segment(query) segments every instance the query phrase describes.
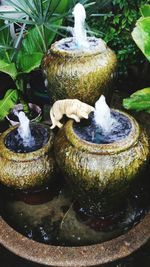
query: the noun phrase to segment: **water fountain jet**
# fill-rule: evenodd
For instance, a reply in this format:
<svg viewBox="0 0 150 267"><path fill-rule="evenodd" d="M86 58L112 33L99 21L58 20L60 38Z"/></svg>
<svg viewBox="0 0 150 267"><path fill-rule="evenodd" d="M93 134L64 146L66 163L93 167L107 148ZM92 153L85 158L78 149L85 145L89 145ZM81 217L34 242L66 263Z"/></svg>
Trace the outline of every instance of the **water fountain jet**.
<svg viewBox="0 0 150 267"><path fill-rule="evenodd" d="M95 106L94 118L96 123L99 126L97 127L101 127L102 131L109 134L111 130L112 129L117 126L117 124L116 120L112 118L111 112L109 106L106 104L105 97L102 95L96 103Z"/></svg>
<svg viewBox="0 0 150 267"><path fill-rule="evenodd" d="M149 157L149 146L147 137L141 129L135 119L129 115L121 111L112 109L109 114L109 108L104 102L102 108L96 108L95 115L96 121L97 119L98 110L101 110L102 114L100 114L100 122L110 122L110 125L103 125L107 128L104 131L96 124L92 114L91 115L88 120L84 120L79 123L68 121L64 127L59 132L55 140L55 153L57 162L74 196L85 210L88 214L103 215L107 215L117 211L123 206L128 193L131 189L132 184L137 181L144 168ZM99 102L104 101L103 95ZM108 132L109 126L111 126Z"/></svg>
<svg viewBox="0 0 150 267"><path fill-rule="evenodd" d="M53 181L55 177L55 161L53 155L53 147L54 135L47 125L34 123L29 124L29 120L25 117L24 113L20 112L18 116L20 120L21 124L18 126L11 127L0 136L0 182L5 185L12 188L17 189L30 189L35 187L39 187Z"/></svg>
<svg viewBox="0 0 150 267"><path fill-rule="evenodd" d="M73 13L75 21L74 25L73 34L73 35L75 39L75 43L77 47L77 48L82 49L89 49L90 45L87 38L87 34L86 32L85 25L86 13L83 5L79 3L74 7Z"/></svg>
<svg viewBox="0 0 150 267"><path fill-rule="evenodd" d="M131 188L132 181L136 181L136 174L142 171L148 158L148 151L147 138L133 118L122 112L115 110L111 110L111 115L115 115L121 121L125 122L128 129L125 135L118 140L107 144L94 144L85 140L84 138L80 138L78 131L80 127L87 127L93 120L92 113L88 120L77 123L70 121L59 132L55 140L55 152L60 167L65 176L67 183L73 186L74 198L74 202L78 197L78 202L80 210L82 205L83 212L87 211L88 220L87 224L92 224L91 228L85 228L90 231L76 232L77 244L73 243L70 247L64 245L57 245L57 250L54 245L47 245L31 240L19 234L17 226L10 223L4 215L0 220L0 229L2 229L0 237L0 242L12 251L25 258L51 266L83 266L96 265L112 261L128 255L144 243L149 238L149 222L150 218L148 213L142 221L132 229L116 238L118 231L112 239L100 244L92 245L89 242L95 243L99 243L98 239L88 240L88 243L83 243L91 246L81 246L83 241L87 240L87 236L91 238L91 232L93 234L93 223L101 228L101 219L104 229L111 220L111 214L115 212L114 218L116 222L116 211L118 208L118 201L122 201L121 195L129 200L127 193ZM39 228L44 236L44 242L48 242L43 226L45 219L41 221L40 213L45 211L46 207L52 209L52 218L57 217L55 213L56 204L59 197L62 205L67 202L62 202L61 193L55 200L53 205L47 202L40 205L34 206L19 202L15 207L9 199L10 210L7 214L7 217L11 213L18 224L19 214L24 226L24 216L29 215L31 223L35 215L36 222L40 222ZM74 229L78 213L69 221L69 210L75 212L76 208L72 203L66 214L66 203L61 209L58 219L63 215L63 221L60 228L62 241L66 240L71 237L66 233L70 229L70 234L75 231ZM101 236L101 232L96 229L95 237ZM50 219L50 213L47 217L46 226ZM16 214L12 211L16 207ZM77 225L82 224L80 219ZM99 174L99 178L103 178L98 180L97 172ZM5 211L7 204L5 200ZM106 239L107 232L104 231ZM25 212L22 206L26 207ZM73 245L80 245L75 248ZM61 241L56 238L56 242ZM44 258L42 252L44 250ZM120 194L117 193L120 189ZM85 234L86 239L83 238Z"/></svg>
<svg viewBox="0 0 150 267"><path fill-rule="evenodd" d="M116 70L117 60L115 53L111 49L107 47L106 43L101 39L86 36L86 31L84 27L84 21L86 16L84 8L79 2L75 7L73 12L75 17L75 23L73 31L73 37L61 39L61 40L54 43L48 51L43 61L43 69L48 81L48 89L52 103L53 103L57 100L69 98L72 99L76 98L86 103L90 104L94 104L101 94L110 95L109 91L112 87Z"/></svg>
<svg viewBox="0 0 150 267"><path fill-rule="evenodd" d="M92 113L88 121L83 121L78 124L70 120L59 132L55 140L55 153L58 164L65 178L73 193L75 202L78 199L79 208L90 217L101 217L108 218L117 211L119 211L131 188L132 183L139 181L138 176L144 168L148 159L149 151L147 137L133 118L125 113L117 110L109 110L105 105L107 113L115 119L118 119L122 126L121 131L116 133L116 129L113 137L106 142L105 135L109 136L114 129L108 130L106 123L103 137L101 132L96 132L98 127L92 124L93 120ZM1 232L0 242L14 252L33 261L40 262L52 266L85 266L103 264L128 255L131 253L147 240L150 234L149 227L150 216L148 215L137 225L127 233L104 243L90 246L74 247L70 247L57 246L57 250L54 246L45 245L25 238L9 226L4 219L0 219L0 229L5 229L5 237ZM91 72L84 64L85 59L91 67L92 60L92 71L96 64L90 57L94 55L92 50L84 52L78 46L72 55L69 50L72 45L73 38L67 40L67 43L61 40L51 52L51 59L58 59L53 66L60 66L59 72L54 74L55 78L51 84L53 88L57 89L62 86L63 90L67 90L67 85L70 85L69 90L73 88L73 99L77 90L76 81L81 77L78 93L83 100L80 94L81 86L85 81L82 77ZM95 60L99 62L96 67L99 69L103 66L108 69L111 65L108 77L113 74L116 63L115 57L102 41L94 54ZM96 101L101 93L98 90L100 83L98 70L94 70L96 73L92 74L98 85L93 89L97 92ZM89 127L95 127L95 131L100 138L95 137L95 133L86 140L85 129ZM63 72L68 62L71 62L68 68L75 69L75 73L67 75L69 71ZM64 52L65 63L59 58L60 48ZM92 47L99 42L95 38L89 39ZM71 61L75 61L76 57L80 59L80 63L76 68ZM113 57L113 63L108 60L108 53ZM64 76L66 84L64 88L61 84ZM88 89L89 77L87 78L86 85L84 89ZM91 104L95 101L91 92ZM89 98L88 92L84 90L84 95ZM59 86L55 88L55 84L59 81ZM80 65L80 73L77 72ZM99 60L99 55L101 58L101 63ZM110 123L112 127L115 123ZM125 133L121 133L125 130Z"/></svg>

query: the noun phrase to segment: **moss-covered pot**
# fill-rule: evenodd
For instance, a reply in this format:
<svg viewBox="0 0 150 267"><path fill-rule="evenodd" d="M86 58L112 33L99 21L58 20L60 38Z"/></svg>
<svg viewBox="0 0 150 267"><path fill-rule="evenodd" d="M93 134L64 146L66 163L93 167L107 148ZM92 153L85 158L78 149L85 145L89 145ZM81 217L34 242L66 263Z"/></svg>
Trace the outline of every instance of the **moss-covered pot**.
<svg viewBox="0 0 150 267"><path fill-rule="evenodd" d="M43 69L46 75L49 85L49 94L52 101L53 102L60 99L72 98L76 98L80 100L89 104L93 105L100 96L101 94L108 95L108 91L112 83L116 69L117 61L115 53L111 49L107 47L103 40L94 38L89 38L89 41L95 40L96 44L93 49L84 51L78 49L70 50L66 50L61 47L65 44L70 44L74 38L65 38L53 44L45 57L43 61Z"/></svg>
<svg viewBox="0 0 150 267"><path fill-rule="evenodd" d="M17 153L13 151L6 147L5 143L5 139L13 130L17 128L17 126L10 128L6 131L0 136L0 182L9 187L12 187L18 189L28 189L41 186L45 184L49 183L54 180L55 174L55 161L53 155L53 146L54 136L52 131L46 126L42 124L34 124L35 126L38 125L45 128L49 131L48 140L45 145L39 149L32 152L24 153Z"/></svg>
<svg viewBox="0 0 150 267"><path fill-rule="evenodd" d="M149 156L149 150L147 137L141 129L135 119L123 112L117 111L127 117L131 125L130 133L123 139L113 143L107 144L96 144L88 142L80 138L75 132L73 127L74 123L72 120L68 121L64 127L59 132L55 140L55 153L57 162L65 177L74 195L84 209L89 213L102 214L109 213L120 208L128 197L128 193L132 190L131 187L136 178L140 176Z"/></svg>

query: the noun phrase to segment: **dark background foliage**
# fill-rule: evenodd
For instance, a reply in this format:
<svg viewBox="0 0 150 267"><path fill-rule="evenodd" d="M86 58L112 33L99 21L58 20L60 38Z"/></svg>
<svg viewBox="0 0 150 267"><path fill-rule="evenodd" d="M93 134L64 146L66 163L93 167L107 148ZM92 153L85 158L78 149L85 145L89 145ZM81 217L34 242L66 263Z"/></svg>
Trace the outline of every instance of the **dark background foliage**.
<svg viewBox="0 0 150 267"><path fill-rule="evenodd" d="M97 35L105 40L107 43L117 54L119 65L119 74L125 76L123 75L128 75L132 74L134 76L139 76L140 74L141 79L145 78L149 69L149 64L146 60L141 52L134 42L132 38L131 33L134 27L137 20L140 16L140 9L141 5L148 3L149 5L150 0L147 1L143 0L97 0L94 8L96 12L105 14L98 17L91 16L89 23L93 31L97 32Z"/></svg>

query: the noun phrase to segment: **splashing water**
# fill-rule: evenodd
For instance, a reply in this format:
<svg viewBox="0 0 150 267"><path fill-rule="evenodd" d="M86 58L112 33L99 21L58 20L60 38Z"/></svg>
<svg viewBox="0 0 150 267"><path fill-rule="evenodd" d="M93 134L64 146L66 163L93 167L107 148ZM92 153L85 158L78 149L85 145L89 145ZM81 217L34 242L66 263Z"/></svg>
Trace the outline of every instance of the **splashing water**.
<svg viewBox="0 0 150 267"><path fill-rule="evenodd" d="M102 128L103 133L108 134L110 133L113 128L117 126L117 121L113 118L112 118L109 106L107 104L104 96L102 95L96 103L95 106L94 118L97 125Z"/></svg>
<svg viewBox="0 0 150 267"><path fill-rule="evenodd" d="M130 122L130 121L126 115L116 110L110 110L109 106L106 104L105 97L102 95L95 105L95 112L90 114L88 120L83 120L83 122L81 123L74 123L73 127L76 134L82 139L88 142L98 144L108 144L116 142L121 140L127 137L129 134L131 130L132 126Z"/></svg>
<svg viewBox="0 0 150 267"><path fill-rule="evenodd" d="M85 27L85 24L86 14L84 6L81 4L79 3L75 5L74 9L72 14L74 15L74 19L75 19L74 25L73 36L74 36L75 42L78 48L88 49L89 47L89 43L87 39L87 35Z"/></svg>
<svg viewBox="0 0 150 267"><path fill-rule="evenodd" d="M15 112L15 114L18 118L20 123L20 126L18 128L18 132L23 141L23 144L26 148L26 146L30 146L34 145L34 139L31 135L30 127L29 125L30 121L29 120L23 111L19 112Z"/></svg>

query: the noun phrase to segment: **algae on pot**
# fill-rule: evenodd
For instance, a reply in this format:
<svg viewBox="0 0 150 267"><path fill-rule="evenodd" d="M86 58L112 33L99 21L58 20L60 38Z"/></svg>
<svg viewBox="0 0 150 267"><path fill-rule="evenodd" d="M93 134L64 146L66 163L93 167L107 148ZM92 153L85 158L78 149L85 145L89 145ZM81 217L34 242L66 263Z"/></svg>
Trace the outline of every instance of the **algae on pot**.
<svg viewBox="0 0 150 267"><path fill-rule="evenodd" d="M47 78L49 86L48 90L53 103L57 100L61 99L70 98L76 98L80 100L89 104L94 104L101 94L109 95L108 94L115 76L117 61L115 53L111 49L107 47L106 43L101 39L86 36L86 31L84 27L84 23L86 15L84 8L79 2L74 8L73 13L75 17L75 23L73 31L73 37L61 39L60 41L54 43L48 51L44 59L42 64L44 72Z"/></svg>
<svg viewBox="0 0 150 267"><path fill-rule="evenodd" d="M0 179L1 183L9 187L17 189L30 189L36 187L40 187L49 183L55 182L54 181L56 173L55 162L53 152L53 145L54 135L51 130L47 126L40 124L33 123L30 125L31 131L31 139L27 138L23 143L22 130L24 129L20 129L20 133L18 133L18 127L11 127L0 136ZM21 133L21 136L18 135Z"/></svg>
<svg viewBox="0 0 150 267"><path fill-rule="evenodd" d="M56 160L75 198L88 214L89 213L97 215L102 214L109 214L120 209L126 200L134 182L137 182L148 160L149 152L148 140L146 135L139 126L135 119L123 112L116 110L112 110L111 113L113 113L123 125L120 132L113 131L117 137L114 138L109 134L107 138L97 130L97 126L93 125L93 118L89 118L89 120L78 124L70 120L66 124L57 134L54 145ZM93 128L95 132L92 134Z"/></svg>

